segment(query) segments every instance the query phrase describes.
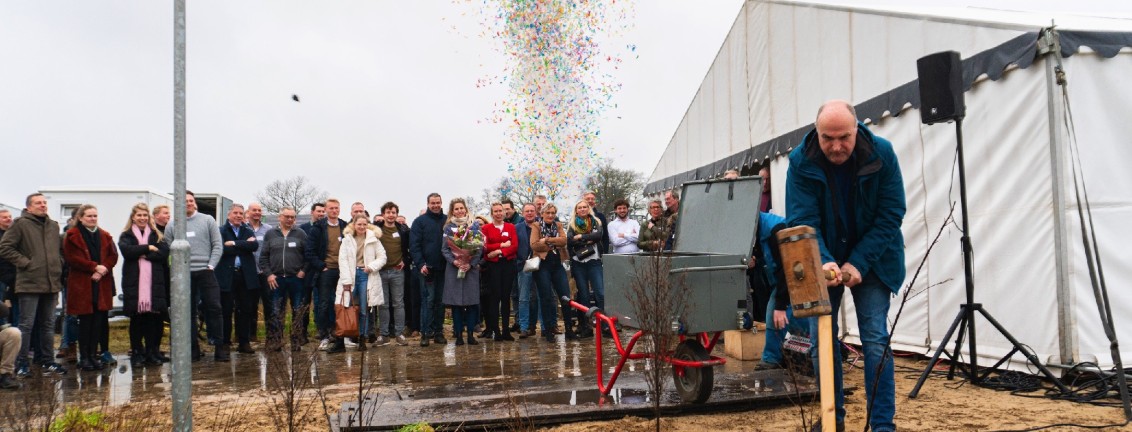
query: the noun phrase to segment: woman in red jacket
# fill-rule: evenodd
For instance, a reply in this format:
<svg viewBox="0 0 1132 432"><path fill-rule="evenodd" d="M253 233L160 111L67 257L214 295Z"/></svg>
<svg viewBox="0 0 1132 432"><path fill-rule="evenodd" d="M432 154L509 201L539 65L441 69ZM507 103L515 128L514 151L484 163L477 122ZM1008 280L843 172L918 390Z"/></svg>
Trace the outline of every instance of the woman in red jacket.
<svg viewBox="0 0 1132 432"><path fill-rule="evenodd" d="M118 260L118 252L114 240L110 234L98 227L98 211L93 205L85 204L78 209L79 223L66 232L63 246L64 258L70 270L67 280L67 314L79 316L79 328L80 368L87 371L100 370L104 366L99 357L96 347L108 323L107 311L111 310L115 287L112 271Z"/></svg>
<svg viewBox="0 0 1132 432"><path fill-rule="evenodd" d="M486 329L481 337L493 336L495 341L514 341L509 328L511 297L511 288L516 279L514 259L515 260L518 248L516 227L512 224L504 221L504 211L501 203L495 201L491 206L492 222L483 226L481 230L484 235L484 256L483 273L486 278L485 314L486 322ZM501 328L500 320L501 316L503 320Z"/></svg>

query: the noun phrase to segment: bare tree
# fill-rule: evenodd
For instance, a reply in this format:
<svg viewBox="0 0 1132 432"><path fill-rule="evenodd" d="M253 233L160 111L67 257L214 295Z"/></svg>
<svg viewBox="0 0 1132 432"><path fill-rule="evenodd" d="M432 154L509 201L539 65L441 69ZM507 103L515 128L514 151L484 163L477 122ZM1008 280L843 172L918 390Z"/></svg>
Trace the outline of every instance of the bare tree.
<svg viewBox="0 0 1132 432"><path fill-rule="evenodd" d="M674 346L680 341L673 328L673 319L679 314L688 312L694 307L691 303L691 290L685 282L685 273L670 277L671 257L659 252L650 254L631 258L631 262L634 269L628 288L624 293L636 318L637 325L643 333L642 342L649 364L646 370L646 379L652 398L656 430L660 432L660 405L664 388L667 383L667 368L661 367L661 359L672 356ZM686 374L700 373L689 368L684 370ZM690 338L688 343L694 342L694 338Z"/></svg>
<svg viewBox="0 0 1132 432"><path fill-rule="evenodd" d="M645 209L645 199L643 193L646 179L644 174L636 171L614 167L612 161L606 160L599 164L594 174L587 178L584 184L586 190L594 191L597 196L598 210L605 214L613 214L613 204L615 200L623 198L630 202L630 212Z"/></svg>
<svg viewBox="0 0 1132 432"><path fill-rule="evenodd" d="M326 198L327 193L313 184L305 176L296 176L286 179L277 179L266 185L264 189L256 194L256 198L263 206L266 213L277 214L282 207L289 206L301 211L317 201Z"/></svg>

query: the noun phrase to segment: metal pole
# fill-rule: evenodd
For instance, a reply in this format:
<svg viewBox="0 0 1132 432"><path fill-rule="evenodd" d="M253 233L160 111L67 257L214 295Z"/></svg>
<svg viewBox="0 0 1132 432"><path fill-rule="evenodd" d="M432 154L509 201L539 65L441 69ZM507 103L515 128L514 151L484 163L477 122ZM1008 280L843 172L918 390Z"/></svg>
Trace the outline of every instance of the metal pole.
<svg viewBox="0 0 1132 432"><path fill-rule="evenodd" d="M188 432L192 430L191 379L191 359L189 261L189 244L186 238L186 108L185 88L186 74L186 51L185 0L174 0L174 219L174 240L171 245L172 259L171 343L172 365L172 400L173 430L177 432Z"/></svg>

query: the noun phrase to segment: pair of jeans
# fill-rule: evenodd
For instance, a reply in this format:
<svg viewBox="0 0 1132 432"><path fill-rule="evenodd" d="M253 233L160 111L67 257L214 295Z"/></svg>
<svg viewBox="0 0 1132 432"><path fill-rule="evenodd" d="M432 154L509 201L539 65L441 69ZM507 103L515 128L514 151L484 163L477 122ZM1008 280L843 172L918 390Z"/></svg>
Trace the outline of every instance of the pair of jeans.
<svg viewBox="0 0 1132 432"><path fill-rule="evenodd" d="M486 292L484 308L486 330L494 335L510 335L511 289L515 281L514 266L513 261L502 260L495 262L485 262L482 275L486 277Z"/></svg>
<svg viewBox="0 0 1132 432"><path fill-rule="evenodd" d="M534 273L530 272L524 272L519 269L517 277L517 281L518 307L516 319L521 331L527 331L532 330L539 315L538 308L539 306L537 288L534 283Z"/></svg>
<svg viewBox="0 0 1132 432"><path fill-rule="evenodd" d="M335 293L340 274L340 270L336 268L327 268L319 272L315 296L317 302L315 312L315 320L319 339L327 339L331 337L335 329L335 318L334 313Z"/></svg>
<svg viewBox="0 0 1132 432"><path fill-rule="evenodd" d="M549 254L546 259L541 260L539 270L533 273L536 282L541 308L542 331L544 335L549 333L557 327L557 313L555 309L556 304L561 306L564 324L567 331L572 331L571 320L571 309L563 299L570 296L568 281L565 270L556 254Z"/></svg>
<svg viewBox="0 0 1132 432"><path fill-rule="evenodd" d="M813 324L813 318L794 318L792 307L788 306L785 312L788 323L786 327L782 329L774 328L773 315L777 304L773 293L768 300L765 312L766 327L764 348L761 359L763 363L783 365L782 346L788 332L800 336L808 336L813 333L809 330Z"/></svg>
<svg viewBox="0 0 1132 432"><path fill-rule="evenodd" d="M423 337L431 337L442 334L444 312L443 297L445 270L444 266L428 267L429 272L427 276L418 272L420 278L421 296L420 331ZM473 320L478 319L473 316Z"/></svg>
<svg viewBox="0 0 1132 432"><path fill-rule="evenodd" d="M65 311L67 306L67 288L64 284L61 294L61 304L60 309L64 312L63 323L63 327L61 333L61 338L59 348L61 350L68 347L73 347L78 342L79 336L79 320L77 316L73 315L67 315ZM18 302L14 302L13 313L18 317ZM13 317L12 323L18 323L18 319Z"/></svg>
<svg viewBox="0 0 1132 432"><path fill-rule="evenodd" d="M232 285L228 291L221 291L221 306L223 317L223 344L231 344L234 330L236 341L242 345L250 343L250 338L256 327L257 315L257 307L260 295L257 290L247 288L242 272L234 272Z"/></svg>
<svg viewBox="0 0 1132 432"><path fill-rule="evenodd" d="M368 295L368 281L370 274L366 272L364 268L355 268L354 284L351 293L353 298L352 303L358 305L358 319L359 333L360 337L365 337L368 333L370 324L369 321Z"/></svg>
<svg viewBox="0 0 1132 432"><path fill-rule="evenodd" d="M601 259L595 259L584 262L580 262L575 260L571 262L571 273L575 281L578 293L578 302L588 306L596 306L604 310L604 303L605 297L604 293L603 270L603 265Z"/></svg>
<svg viewBox="0 0 1132 432"><path fill-rule="evenodd" d="M393 269L379 271L383 294L386 304L378 306L379 328L382 336L388 337L401 335L405 327L405 313L404 294L405 282L403 270ZM390 334L390 315L392 314L393 330Z"/></svg>
<svg viewBox="0 0 1132 432"><path fill-rule="evenodd" d="M450 306L453 319L453 335L457 338L461 338L464 331L468 332L471 337L479 320L479 305L472 305L470 306Z"/></svg>
<svg viewBox="0 0 1132 432"><path fill-rule="evenodd" d="M290 340L293 347L301 342L302 336L305 330L305 321L303 317L306 313L308 302L306 301L304 280L294 276L276 277L277 288L272 290L266 284L263 288L271 293L271 318L266 322L267 332L267 347L272 348L281 347L284 330L283 320L286 314L286 303L290 300L291 310L291 333Z"/></svg>
<svg viewBox="0 0 1132 432"><path fill-rule="evenodd" d="M865 385L867 399L871 404L871 414L869 420L872 430L880 432L896 430L893 421L895 410L895 392L893 360L888 343L887 318L892 295L892 291L877 278L871 271L861 284L849 289L853 297L865 361ZM835 392L837 419L841 423L845 416L841 355L837 343L839 306L845 291L844 286L829 288L830 303L833 307L832 317L834 346L830 348L834 354ZM811 351L815 371L821 371L818 362L818 326L816 318L811 324L811 338L814 347ZM882 358L883 364L878 376L878 366L882 366Z"/></svg>
<svg viewBox="0 0 1132 432"><path fill-rule="evenodd" d="M27 359L29 352L32 348L33 326L37 331L35 349L33 360L36 364L54 363L54 353L52 349L54 338L55 309L58 293L48 294L16 294L21 308L19 327L22 335L19 359Z"/></svg>
<svg viewBox="0 0 1132 432"><path fill-rule="evenodd" d="M198 328L199 324L198 314L204 318L209 343L213 345L219 345L223 340L222 332L223 328L221 312L220 289L213 270L204 269L190 272L190 282L191 290L190 311L192 342L193 352L199 352Z"/></svg>

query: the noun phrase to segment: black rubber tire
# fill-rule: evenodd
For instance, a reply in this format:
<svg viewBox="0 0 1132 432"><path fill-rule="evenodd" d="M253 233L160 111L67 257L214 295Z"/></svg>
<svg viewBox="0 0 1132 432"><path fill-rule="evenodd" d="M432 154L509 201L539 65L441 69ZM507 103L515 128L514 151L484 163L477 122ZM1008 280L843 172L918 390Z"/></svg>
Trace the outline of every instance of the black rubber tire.
<svg viewBox="0 0 1132 432"><path fill-rule="evenodd" d="M677 371L678 367L673 365L672 369L673 381L677 392L684 402L698 404L705 402L711 396L714 380L714 369L710 366L693 368L689 367L683 368L684 372L682 378ZM705 361L711 358L704 347L696 340L688 339L679 344L674 353L673 358L689 361Z"/></svg>

